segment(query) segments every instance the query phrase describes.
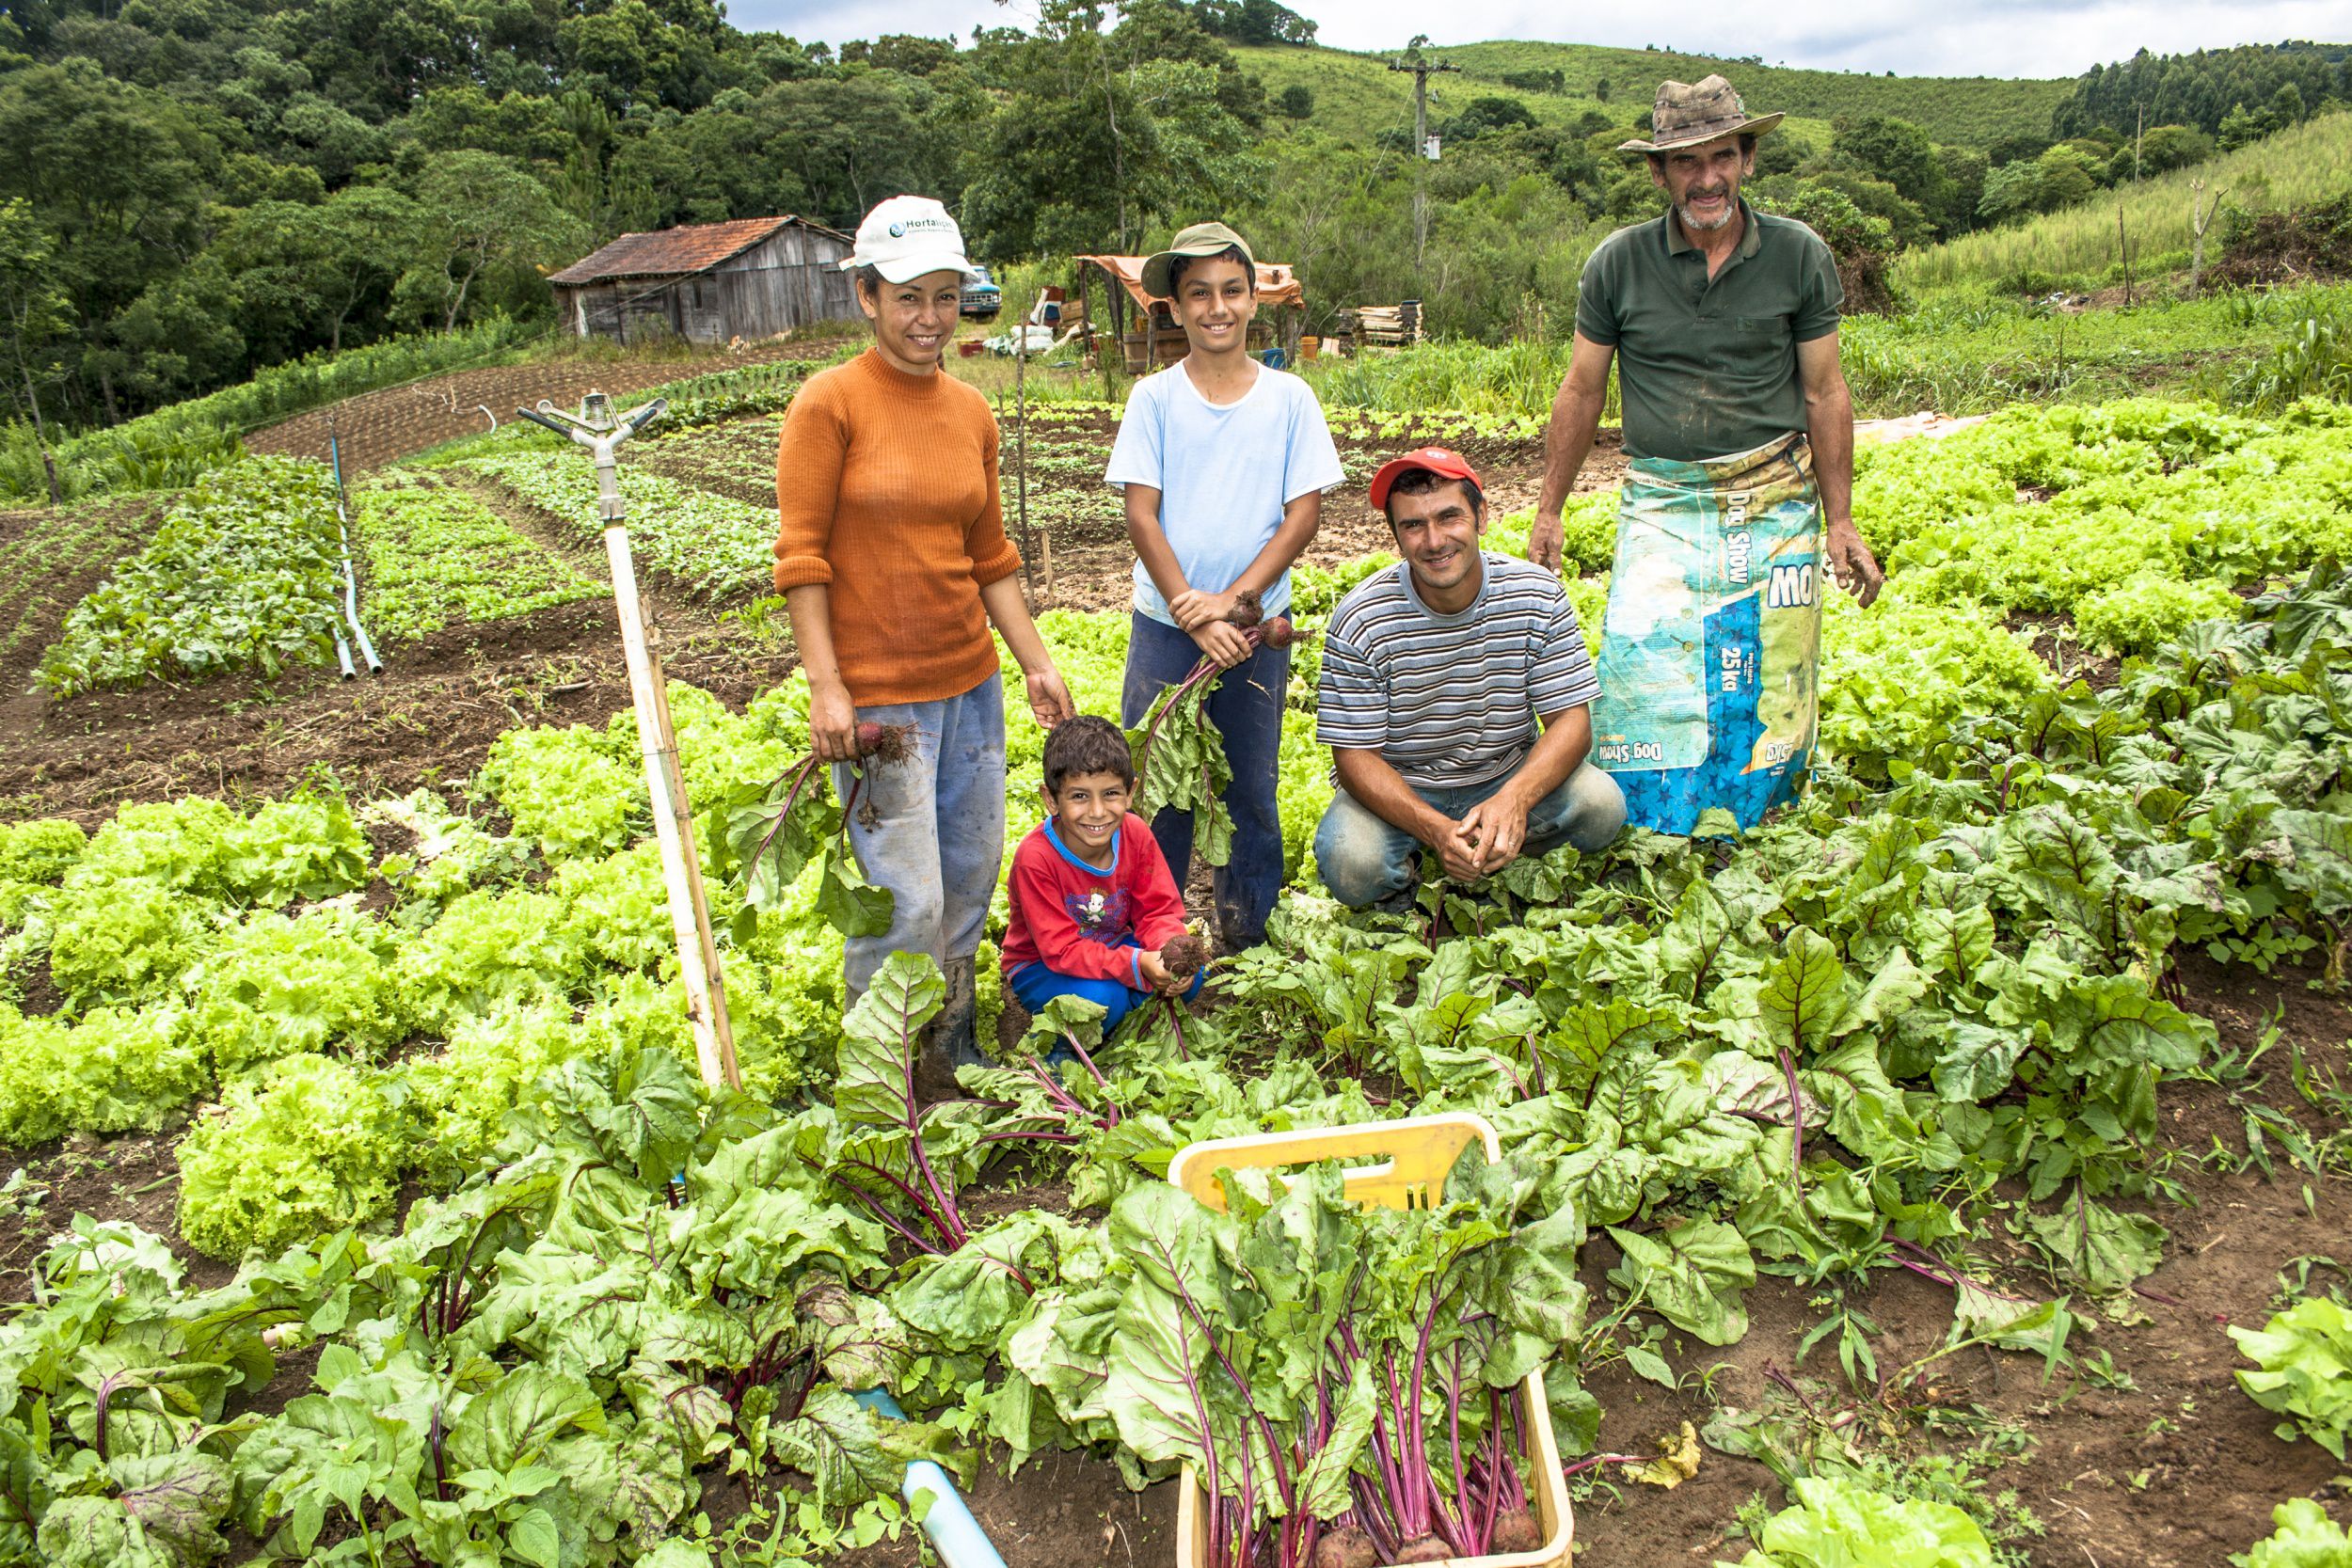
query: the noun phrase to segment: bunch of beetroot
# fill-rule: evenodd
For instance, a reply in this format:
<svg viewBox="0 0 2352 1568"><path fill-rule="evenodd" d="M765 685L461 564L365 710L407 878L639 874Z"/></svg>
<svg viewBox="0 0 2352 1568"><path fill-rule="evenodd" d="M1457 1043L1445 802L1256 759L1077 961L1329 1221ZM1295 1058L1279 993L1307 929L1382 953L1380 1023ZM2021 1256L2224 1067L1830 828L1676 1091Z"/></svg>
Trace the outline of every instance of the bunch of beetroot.
<svg viewBox="0 0 2352 1568"><path fill-rule="evenodd" d="M734 860L735 878L743 900L737 924L755 920L759 910L775 907L811 860L821 859L825 868L818 907L844 934L871 935L888 927L890 894L866 881L848 845L847 829L853 819L871 826L876 816L871 801L861 802L868 768L900 765L915 754L918 732L913 724L887 724L867 721L855 726L856 774L839 808L819 783L828 766L813 750L786 768L771 783L739 788L716 813L719 832L712 836Z"/></svg>
<svg viewBox="0 0 2352 1568"><path fill-rule="evenodd" d="M1224 864L1226 857L1220 847L1231 835L1231 823L1220 799L1231 773L1216 726L1202 710L1202 704L1227 670L1205 656L1196 663L1182 681L1162 692L1139 731L1129 733L1137 782L1136 810L1148 817L1163 807L1174 806L1202 814L1208 820L1196 822L1196 840L1203 857L1211 864ZM1245 590L1227 619L1240 629L1250 649L1293 647L1301 635L1287 615L1265 619L1258 594ZM1172 746L1180 757L1172 768L1163 755L1160 772L1153 772L1154 752Z"/></svg>

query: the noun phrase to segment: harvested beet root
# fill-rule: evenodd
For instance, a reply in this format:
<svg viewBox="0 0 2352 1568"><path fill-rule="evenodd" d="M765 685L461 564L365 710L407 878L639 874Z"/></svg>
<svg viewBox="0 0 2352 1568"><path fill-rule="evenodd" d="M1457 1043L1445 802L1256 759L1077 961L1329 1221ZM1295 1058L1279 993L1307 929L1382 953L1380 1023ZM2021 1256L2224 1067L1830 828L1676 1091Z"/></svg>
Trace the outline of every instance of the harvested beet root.
<svg viewBox="0 0 2352 1568"><path fill-rule="evenodd" d="M1199 936L1187 931L1168 940L1160 951L1159 957L1171 977L1178 980L1188 980L1204 967L1208 958L1206 942Z"/></svg>
<svg viewBox="0 0 2352 1568"><path fill-rule="evenodd" d="M1526 1510L1517 1510L1502 1514L1497 1520L1491 1535L1488 1549L1494 1556L1535 1551L1542 1544L1540 1528L1534 1513Z"/></svg>
<svg viewBox="0 0 2352 1568"><path fill-rule="evenodd" d="M1297 636L1294 623L1286 616L1278 616L1263 623L1260 629L1263 646L1279 649L1290 647L1296 640Z"/></svg>
<svg viewBox="0 0 2352 1568"><path fill-rule="evenodd" d="M1403 1543L1391 1561L1397 1564L1445 1562L1454 1555L1450 1546L1438 1536L1432 1534L1415 1538Z"/></svg>
<svg viewBox="0 0 2352 1568"><path fill-rule="evenodd" d="M1242 591L1236 594L1233 608L1227 618L1230 623L1244 628L1258 626L1264 618L1261 595L1257 591Z"/></svg>
<svg viewBox="0 0 2352 1568"><path fill-rule="evenodd" d="M857 757L892 765L903 762L914 754L916 728L914 724L885 724L869 721L859 723L856 730Z"/></svg>
<svg viewBox="0 0 2352 1568"><path fill-rule="evenodd" d="M1310 1560L1310 1568L1376 1568L1380 1560L1374 1542L1366 1532L1354 1527L1342 1527L1320 1535Z"/></svg>

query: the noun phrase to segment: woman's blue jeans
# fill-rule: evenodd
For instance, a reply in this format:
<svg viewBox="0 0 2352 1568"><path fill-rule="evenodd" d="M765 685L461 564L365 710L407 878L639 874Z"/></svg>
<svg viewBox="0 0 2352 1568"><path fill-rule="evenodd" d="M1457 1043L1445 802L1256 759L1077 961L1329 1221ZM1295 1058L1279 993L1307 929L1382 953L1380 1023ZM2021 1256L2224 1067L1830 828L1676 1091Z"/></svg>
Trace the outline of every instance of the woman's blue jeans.
<svg viewBox="0 0 2352 1568"><path fill-rule="evenodd" d="M848 832L866 879L892 892L893 924L882 936L851 938L845 942L845 979L850 1002L863 993L876 970L897 950L928 957L942 967L971 958L979 942L1001 867L1005 821L1005 714L1001 676L995 673L960 696L938 701L858 707L858 720L915 726L915 753L898 764L867 767ZM831 771L837 799L847 800L855 781L849 764L835 764Z"/></svg>

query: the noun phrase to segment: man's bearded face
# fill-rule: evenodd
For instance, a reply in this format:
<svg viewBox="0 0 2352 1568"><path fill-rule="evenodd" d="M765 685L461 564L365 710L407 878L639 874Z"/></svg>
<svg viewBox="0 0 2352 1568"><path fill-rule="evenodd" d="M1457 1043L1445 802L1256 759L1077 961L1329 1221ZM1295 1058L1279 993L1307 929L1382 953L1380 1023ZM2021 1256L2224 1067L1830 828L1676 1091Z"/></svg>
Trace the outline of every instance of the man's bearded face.
<svg viewBox="0 0 2352 1568"><path fill-rule="evenodd" d="M1668 194L1685 231L1692 235L1723 229L1737 215L1740 184L1753 167L1753 151L1742 151L1737 136L1726 136L1712 142L1652 156L1653 180Z"/></svg>

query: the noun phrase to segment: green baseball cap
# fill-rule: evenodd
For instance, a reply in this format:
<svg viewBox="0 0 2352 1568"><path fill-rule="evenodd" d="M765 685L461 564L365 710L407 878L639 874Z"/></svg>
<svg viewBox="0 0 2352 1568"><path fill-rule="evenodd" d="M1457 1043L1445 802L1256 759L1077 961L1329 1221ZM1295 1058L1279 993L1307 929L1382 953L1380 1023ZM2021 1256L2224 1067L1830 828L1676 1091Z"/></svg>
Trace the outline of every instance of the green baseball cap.
<svg viewBox="0 0 2352 1568"><path fill-rule="evenodd" d="M1145 293L1153 298L1173 299L1173 285L1170 280L1171 268L1178 259L1214 256L1236 247L1255 271L1255 258L1248 243L1231 228L1221 222L1206 222L1189 226L1177 233L1168 248L1148 256L1141 268L1140 280Z"/></svg>

